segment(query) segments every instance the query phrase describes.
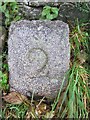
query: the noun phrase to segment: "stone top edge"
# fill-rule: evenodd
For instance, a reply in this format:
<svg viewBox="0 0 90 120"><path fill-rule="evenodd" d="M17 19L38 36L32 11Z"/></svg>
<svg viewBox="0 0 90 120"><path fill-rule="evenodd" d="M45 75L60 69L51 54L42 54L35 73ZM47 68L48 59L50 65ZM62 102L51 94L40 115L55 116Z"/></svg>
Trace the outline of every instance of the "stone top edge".
<svg viewBox="0 0 90 120"><path fill-rule="evenodd" d="M52 20L30 20L32 21L27 20L23 19L25 20L21 20L16 22L13 21L11 24L11 25L9 29L9 37L11 35L15 28L22 27L22 25L28 25L32 24L30 25L37 23L37 21L39 25L39 23L41 24L45 23L48 24L51 23L49 24L56 25L55 23L58 23L60 28L60 24L62 26L63 24L64 28L70 29L69 28L68 24L60 20L50 21Z"/></svg>
<svg viewBox="0 0 90 120"><path fill-rule="evenodd" d="M13 21L11 24L11 25L15 24L19 24L23 22L27 23L40 22L40 23L45 22L52 23L59 22L64 24L68 24L60 20L52 20L54 21L50 20L29 20L23 19L25 20L20 20L16 22Z"/></svg>
<svg viewBox="0 0 90 120"><path fill-rule="evenodd" d="M23 24L26 23L24 24L33 23L35 24L36 22L41 23L53 23L51 24L56 23L61 23L59 24L63 23L62 24L67 26L68 24L60 20L53 20L55 21L47 20L30 20L32 21L28 20L24 19L25 20L20 20L16 22L13 21L11 24L10 28L12 28L14 24L15 25L19 25L23 23Z"/></svg>
<svg viewBox="0 0 90 120"><path fill-rule="evenodd" d="M62 2L89 2L90 0L46 0L48 1L44 0L16 0L16 2L19 2L30 3L28 2L33 3L38 3L45 2L46 3L51 2L55 3ZM10 2L15 2L15 0L1 0L1 2L7 2L5 1Z"/></svg>

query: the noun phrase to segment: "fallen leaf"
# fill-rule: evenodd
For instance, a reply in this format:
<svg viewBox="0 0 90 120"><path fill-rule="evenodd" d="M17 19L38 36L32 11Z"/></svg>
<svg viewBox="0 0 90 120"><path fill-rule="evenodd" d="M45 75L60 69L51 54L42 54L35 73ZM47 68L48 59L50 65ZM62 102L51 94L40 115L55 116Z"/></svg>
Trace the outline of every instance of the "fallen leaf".
<svg viewBox="0 0 90 120"><path fill-rule="evenodd" d="M26 114L26 118L28 119L32 118L36 118L37 117L35 111L35 106L30 106Z"/></svg>
<svg viewBox="0 0 90 120"><path fill-rule="evenodd" d="M36 113L40 115L46 112L47 108L46 104L42 103L38 106L40 107L36 107Z"/></svg>
<svg viewBox="0 0 90 120"><path fill-rule="evenodd" d="M19 94L21 93L16 92L13 92L9 93L9 94L2 97L6 102L14 104L20 104L26 101L28 101L27 97L24 97L26 96Z"/></svg>
<svg viewBox="0 0 90 120"><path fill-rule="evenodd" d="M52 112L47 112L45 116L43 117L48 118L53 118L54 116L54 111L50 111Z"/></svg>

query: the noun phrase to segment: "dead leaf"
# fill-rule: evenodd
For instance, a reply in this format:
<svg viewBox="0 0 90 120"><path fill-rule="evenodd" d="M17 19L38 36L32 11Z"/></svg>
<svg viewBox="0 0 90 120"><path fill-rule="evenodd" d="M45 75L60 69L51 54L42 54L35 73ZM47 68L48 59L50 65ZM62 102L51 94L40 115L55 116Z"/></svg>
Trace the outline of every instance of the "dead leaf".
<svg viewBox="0 0 90 120"><path fill-rule="evenodd" d="M26 115L27 120L28 119L32 118L36 118L37 117L35 111L35 106L30 106L30 107L27 112Z"/></svg>
<svg viewBox="0 0 90 120"><path fill-rule="evenodd" d="M82 51L77 55L77 57L79 64L81 64L85 63L88 57L86 56L88 56L87 53L86 53Z"/></svg>
<svg viewBox="0 0 90 120"><path fill-rule="evenodd" d="M50 111L52 112L47 112L45 116L43 117L48 118L53 118L54 116L54 111Z"/></svg>
<svg viewBox="0 0 90 120"><path fill-rule="evenodd" d="M2 97L6 102L14 104L20 104L26 101L28 101L27 97L24 97L26 96L19 94L21 93L16 92L12 92L7 95L3 97Z"/></svg>
<svg viewBox="0 0 90 120"><path fill-rule="evenodd" d="M37 106L35 111L37 115L45 114L47 110L47 105L43 103L41 103L38 108Z"/></svg>

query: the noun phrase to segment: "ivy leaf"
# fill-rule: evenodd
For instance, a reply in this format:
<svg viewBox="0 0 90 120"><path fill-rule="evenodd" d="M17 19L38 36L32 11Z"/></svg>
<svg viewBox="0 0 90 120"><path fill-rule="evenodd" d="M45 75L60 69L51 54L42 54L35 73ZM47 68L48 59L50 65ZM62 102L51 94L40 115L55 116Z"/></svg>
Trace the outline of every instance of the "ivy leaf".
<svg viewBox="0 0 90 120"><path fill-rule="evenodd" d="M48 20L52 20L53 19L53 15L49 14L48 13L46 17Z"/></svg>
<svg viewBox="0 0 90 120"><path fill-rule="evenodd" d="M55 16L58 16L59 9L54 7L52 7L51 11L53 12Z"/></svg>
<svg viewBox="0 0 90 120"><path fill-rule="evenodd" d="M51 7L49 6L45 6L44 9L51 9Z"/></svg>
<svg viewBox="0 0 90 120"><path fill-rule="evenodd" d="M42 13L41 16L42 14L41 18L49 20L51 20L57 17L58 15L58 13L59 9L55 7L45 6L43 9Z"/></svg>
<svg viewBox="0 0 90 120"><path fill-rule="evenodd" d="M45 16L49 14L50 13L50 9L44 9L42 12L42 16Z"/></svg>

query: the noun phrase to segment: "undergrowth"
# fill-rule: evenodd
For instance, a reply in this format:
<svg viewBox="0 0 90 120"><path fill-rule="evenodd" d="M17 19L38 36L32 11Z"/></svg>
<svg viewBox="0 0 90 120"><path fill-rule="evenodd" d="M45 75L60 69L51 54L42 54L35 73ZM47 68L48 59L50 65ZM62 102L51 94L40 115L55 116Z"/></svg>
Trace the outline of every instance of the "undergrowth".
<svg viewBox="0 0 90 120"><path fill-rule="evenodd" d="M90 12L90 4L89 6L88 2L76 2L75 4L77 9L78 9L83 12L88 13Z"/></svg>
<svg viewBox="0 0 90 120"><path fill-rule="evenodd" d="M71 52L71 56L70 69L68 73L68 84L64 93L63 96L62 101L61 99L60 103L57 103L57 115L55 116L62 118L88 118L89 107L88 105L90 98L90 92L88 84L89 82L90 77L88 71L85 66L89 50L88 45L89 37L88 32L84 31L82 27L81 29L77 21L77 26L74 28L73 29L70 34ZM60 96L62 94L59 94L59 98ZM65 105L64 107L63 109L63 105Z"/></svg>
<svg viewBox="0 0 90 120"><path fill-rule="evenodd" d="M19 13L18 10L19 8L16 1L12 2L0 2L0 12L2 12L5 16L5 23L6 27L9 27L12 21L17 21L21 19L21 16L17 14Z"/></svg>
<svg viewBox="0 0 90 120"><path fill-rule="evenodd" d="M6 104L5 109L4 107L3 113L1 109L0 113L2 114L2 118L11 119L20 118L24 118L28 109L28 106L24 105L25 104L16 105L10 104Z"/></svg>

